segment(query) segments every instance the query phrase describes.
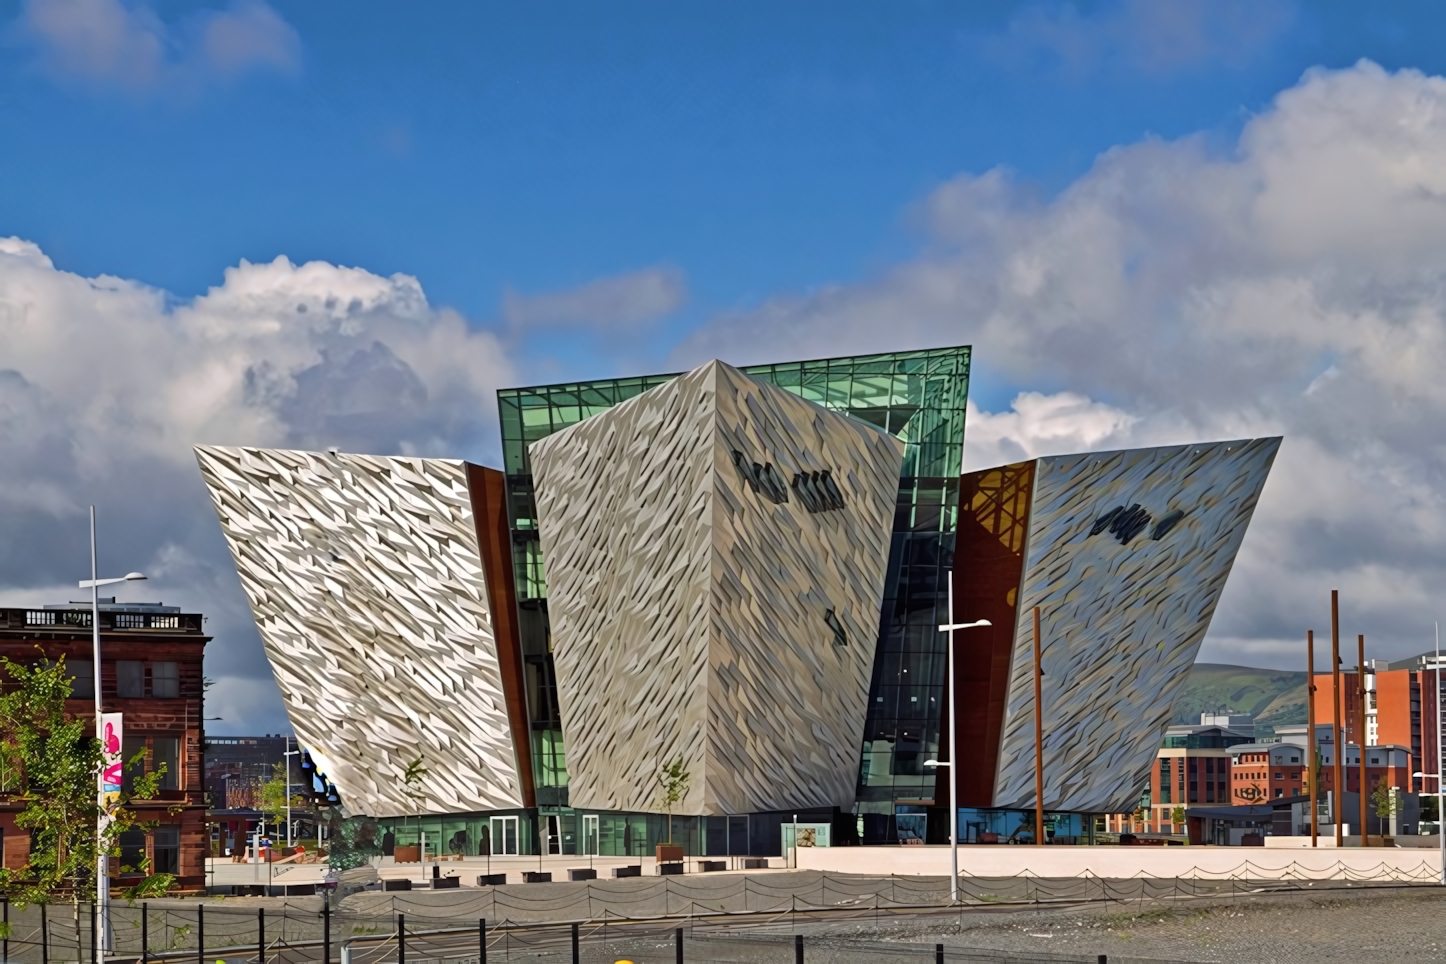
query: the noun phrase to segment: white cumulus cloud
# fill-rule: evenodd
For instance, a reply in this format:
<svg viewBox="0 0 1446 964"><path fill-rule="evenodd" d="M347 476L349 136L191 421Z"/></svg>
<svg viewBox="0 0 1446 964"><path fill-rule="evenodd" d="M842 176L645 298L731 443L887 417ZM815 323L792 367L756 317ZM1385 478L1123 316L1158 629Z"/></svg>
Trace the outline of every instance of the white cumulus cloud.
<svg viewBox="0 0 1446 964"><path fill-rule="evenodd" d="M86 506L100 505L101 567L148 572L150 582L122 588L131 598L158 599L210 615L208 673L220 681L211 697L234 708L223 727L282 728L279 702L191 451L193 443L251 444L498 460L495 389L515 380L511 363L494 335L471 328L457 313L430 305L417 279L316 262L297 265L283 257L266 264L240 263L203 296L181 301L137 281L104 276L89 278L58 269L33 242L0 238L0 452L0 596L19 606L65 601L88 568Z"/></svg>
<svg viewBox="0 0 1446 964"><path fill-rule="evenodd" d="M742 362L785 357L968 343L975 345L976 384L1068 386L1068 393L1019 395L1009 412L971 411L967 432L970 464L1061 450L1282 434L1287 438L1204 650L1207 658L1297 662L1304 629L1327 626L1329 589L1340 588L1348 632L1365 632L1372 654L1395 659L1428 648L1431 624L1446 608L1446 493L1446 253L1446 79L1363 62L1344 70L1312 70L1246 123L1232 149L1216 152L1200 137L1122 145L1100 156L1091 170L1051 199L1018 189L1006 170L961 175L932 192L916 212L928 233L920 255L872 280L830 287L717 318L680 347L676 364L719 355Z"/></svg>

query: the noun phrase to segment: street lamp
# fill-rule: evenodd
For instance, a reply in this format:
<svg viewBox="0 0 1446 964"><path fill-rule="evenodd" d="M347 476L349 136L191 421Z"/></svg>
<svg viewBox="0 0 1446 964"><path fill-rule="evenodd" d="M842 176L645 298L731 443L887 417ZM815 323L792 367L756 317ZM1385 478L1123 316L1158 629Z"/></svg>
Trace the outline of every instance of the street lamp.
<svg viewBox="0 0 1446 964"><path fill-rule="evenodd" d="M294 751L289 749L283 753L286 773L286 780L285 797L287 820L287 848L293 847L293 841L290 785L290 768L289 757L295 755L299 756L303 752L299 749ZM290 737L286 736L286 747L290 746Z"/></svg>
<svg viewBox="0 0 1446 964"><path fill-rule="evenodd" d="M93 659L92 666L96 740L103 741L101 679L102 675L98 589L103 586L129 581L146 580L145 575L134 571L122 577L102 579L97 577L96 520L95 506L90 506L90 519L91 579L79 581L79 588L91 588L92 594ZM98 908L98 944L104 950L112 950L112 937L108 914L109 894L108 859L104 842L104 833L109 821L105 797L104 770L104 765L97 777L97 800L100 810L97 822L97 860L96 901Z"/></svg>
<svg viewBox="0 0 1446 964"><path fill-rule="evenodd" d="M1438 780L1437 803L1437 832L1440 849L1442 868L1441 884L1446 885L1446 814L1442 814L1446 807L1446 785L1442 784L1443 757L1441 708L1441 664L1438 621L1435 628L1436 637L1434 666L1436 681L1434 705L1437 731L1436 735L1438 764L1437 774L1429 774L1422 772L1414 772L1412 777L1423 778L1433 776Z"/></svg>
<svg viewBox="0 0 1446 964"><path fill-rule="evenodd" d="M942 762L935 760L925 761L924 767L949 767L949 822L951 853L951 902L958 902L958 851L957 828L958 817L957 806L957 773L952 769L958 758L956 743L956 709L954 655L954 631L959 630L993 625L988 619L965 623L953 623L954 613L952 594L952 570L945 570L948 583L948 618L952 621L938 626L938 630L949 634L947 664L949 710L948 727L949 762Z"/></svg>

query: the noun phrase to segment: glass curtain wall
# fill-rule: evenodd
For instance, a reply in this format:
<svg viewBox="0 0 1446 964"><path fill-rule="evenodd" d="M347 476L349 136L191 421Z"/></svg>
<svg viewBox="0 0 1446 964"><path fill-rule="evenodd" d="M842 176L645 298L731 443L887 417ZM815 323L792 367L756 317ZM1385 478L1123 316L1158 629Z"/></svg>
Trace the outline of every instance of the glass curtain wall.
<svg viewBox="0 0 1446 964"><path fill-rule="evenodd" d="M968 346L747 367L743 371L836 411L864 419L906 442L859 780L860 821L866 841L895 840L895 807L912 808L933 795L934 775L921 764L938 750L944 679L944 641L935 629L945 618L947 586L944 573L951 568L971 352ZM499 391L499 403L519 604L538 801L541 807L567 806L567 775L547 619L545 570L540 548L527 445L676 377L670 374Z"/></svg>

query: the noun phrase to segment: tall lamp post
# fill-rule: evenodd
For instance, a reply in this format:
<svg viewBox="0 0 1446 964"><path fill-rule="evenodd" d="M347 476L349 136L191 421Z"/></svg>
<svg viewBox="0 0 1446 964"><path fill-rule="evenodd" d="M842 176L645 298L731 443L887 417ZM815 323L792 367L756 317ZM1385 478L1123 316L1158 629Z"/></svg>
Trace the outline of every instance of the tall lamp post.
<svg viewBox="0 0 1446 964"><path fill-rule="evenodd" d="M302 751L288 749L283 753L286 772L285 798L287 819L287 848L293 847L291 800L290 765L289 757L295 755L299 756ZM286 736L286 746L290 746L290 737Z"/></svg>
<svg viewBox="0 0 1446 964"><path fill-rule="evenodd" d="M934 760L924 762L926 767L949 767L949 831L951 850L951 902L958 902L958 852L957 772L954 768L957 762L954 639L954 631L993 625L988 619L965 623L953 623L954 613L952 590L952 570L945 570L948 583L948 623L939 625L938 631L948 633L948 647L947 664L949 712L948 717L948 736L949 760L945 762Z"/></svg>
<svg viewBox="0 0 1446 964"><path fill-rule="evenodd" d="M103 586L147 579L140 572L132 572L122 577L101 579L97 575L96 530L96 508L91 505L89 516L90 525L91 579L79 581L79 588L91 588L92 594L93 661L92 667L96 740L103 740L102 705L102 672L98 589ZM105 850L104 833L110 821L105 799L104 766L97 776L97 800L100 810L97 822L97 843L96 890L98 946L106 951L112 949L112 935L108 916L109 903L108 855Z"/></svg>
<svg viewBox="0 0 1446 964"><path fill-rule="evenodd" d="M1436 627L1435 659L1434 666L1436 681L1434 700L1438 768L1436 773L1414 772L1413 776L1417 778L1435 777L1438 783L1437 802L1437 834L1440 847L1442 869L1441 884L1446 887L1446 819L1443 819L1443 809L1446 809L1446 785L1442 784L1443 758L1442 737L1443 733L1441 714L1441 664L1439 634L1439 622Z"/></svg>

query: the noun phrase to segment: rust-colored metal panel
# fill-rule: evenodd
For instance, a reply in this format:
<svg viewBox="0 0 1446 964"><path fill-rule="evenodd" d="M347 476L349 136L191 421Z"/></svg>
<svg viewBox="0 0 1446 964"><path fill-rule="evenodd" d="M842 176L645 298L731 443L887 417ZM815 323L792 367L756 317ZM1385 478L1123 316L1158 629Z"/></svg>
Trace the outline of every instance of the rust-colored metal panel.
<svg viewBox="0 0 1446 964"><path fill-rule="evenodd" d="M990 807L992 803L1021 581L1035 466L1033 461L963 475L961 480L953 575L954 603L953 622L989 619L993 626L955 633L956 692L948 697L957 700L957 741L962 756L957 771L958 802L961 807ZM935 800L947 800L946 771L941 767ZM943 710L941 755L947 755L948 704Z"/></svg>
<svg viewBox="0 0 1446 964"><path fill-rule="evenodd" d="M467 479L490 600L503 693L517 758L519 780L525 807L536 807L536 800L524 682L524 675L506 504L505 476L499 471L466 462Z"/></svg>

